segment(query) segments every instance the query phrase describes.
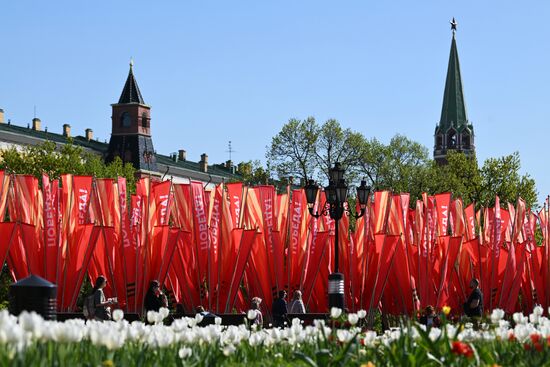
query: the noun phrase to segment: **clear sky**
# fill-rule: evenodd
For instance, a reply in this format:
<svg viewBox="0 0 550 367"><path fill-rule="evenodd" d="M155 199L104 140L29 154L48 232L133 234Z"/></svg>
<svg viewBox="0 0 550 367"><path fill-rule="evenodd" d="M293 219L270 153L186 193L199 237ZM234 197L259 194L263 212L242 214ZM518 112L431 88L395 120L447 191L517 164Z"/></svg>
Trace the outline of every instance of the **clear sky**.
<svg viewBox="0 0 550 367"><path fill-rule="evenodd" d="M62 124L69 123L75 135L82 135L89 126L101 142L110 138L111 103L117 102L128 73L128 61L133 57L135 74L145 102L152 106L152 132L156 151L166 154L185 148L189 160L199 161L201 153L208 153L210 163L220 163L228 159L228 140L233 141L233 161L265 159L266 146L289 118L315 117L320 122L336 117L342 125L387 143L394 134L401 133L433 150L433 132L440 115L451 37L449 22L454 15L458 22L457 41L469 118L474 124L479 161L519 151L524 170L535 178L541 199L550 192L547 151L550 119L547 110L550 103L550 52L549 31L550 1L469 0L459 1L296 1L72 1L4 1L0 6L0 106L12 123L25 126L32 121L35 105L38 116L50 131L61 132Z"/></svg>

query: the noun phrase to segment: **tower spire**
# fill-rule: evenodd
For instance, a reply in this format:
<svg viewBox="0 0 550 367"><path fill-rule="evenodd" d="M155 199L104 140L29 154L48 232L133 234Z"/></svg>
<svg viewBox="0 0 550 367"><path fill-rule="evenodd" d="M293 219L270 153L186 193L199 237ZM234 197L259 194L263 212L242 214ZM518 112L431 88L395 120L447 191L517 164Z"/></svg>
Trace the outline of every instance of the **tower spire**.
<svg viewBox="0 0 550 367"><path fill-rule="evenodd" d="M442 111L439 125L443 128L446 129L453 125L456 127L466 124L468 120L467 115L459 60L455 36L457 23L454 18L451 22L451 29L453 34L447 72L443 102Z"/></svg>
<svg viewBox="0 0 550 367"><path fill-rule="evenodd" d="M458 23L456 21L454 17L453 17L451 22L450 20L451 27L452 33L453 31L453 37L455 33L456 32Z"/></svg>
<svg viewBox="0 0 550 367"><path fill-rule="evenodd" d="M434 159L441 164L446 164L446 157L448 149L461 151L468 155L475 154L473 125L468 120L459 60L455 35L458 24L453 16L451 23L452 38L443 101L440 120L435 131L435 138Z"/></svg>
<svg viewBox="0 0 550 367"><path fill-rule="evenodd" d="M134 63L132 57L129 64L130 67L128 76L118 103L121 104L137 103L141 104L145 104L145 103L141 94L136 80L133 73L133 67Z"/></svg>

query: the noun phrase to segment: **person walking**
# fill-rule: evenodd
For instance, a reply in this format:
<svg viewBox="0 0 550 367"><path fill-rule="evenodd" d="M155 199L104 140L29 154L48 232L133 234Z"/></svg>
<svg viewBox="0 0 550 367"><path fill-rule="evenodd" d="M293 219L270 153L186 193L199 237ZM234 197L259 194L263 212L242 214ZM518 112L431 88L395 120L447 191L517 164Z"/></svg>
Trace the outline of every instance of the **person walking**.
<svg viewBox="0 0 550 367"><path fill-rule="evenodd" d="M470 287L472 290L468 298L464 304L464 312L468 317L479 318L483 315L483 295L479 287L479 279L473 278L470 282Z"/></svg>
<svg viewBox="0 0 550 367"><path fill-rule="evenodd" d="M110 306L116 303L114 299L106 299L103 290L107 284L107 280L104 276L100 275L96 280L94 286L92 290L94 310L94 318L97 320L111 320L111 310Z"/></svg>
<svg viewBox="0 0 550 367"><path fill-rule="evenodd" d="M284 290L278 292L279 297L274 300L272 307L273 319L275 327L284 327L284 324L287 320L286 316L288 312L287 303L285 299L287 294Z"/></svg>
<svg viewBox="0 0 550 367"><path fill-rule="evenodd" d="M288 307L288 313L291 314L304 314L305 312L305 306L302 299L302 293L300 290L296 290L293 294L293 298Z"/></svg>

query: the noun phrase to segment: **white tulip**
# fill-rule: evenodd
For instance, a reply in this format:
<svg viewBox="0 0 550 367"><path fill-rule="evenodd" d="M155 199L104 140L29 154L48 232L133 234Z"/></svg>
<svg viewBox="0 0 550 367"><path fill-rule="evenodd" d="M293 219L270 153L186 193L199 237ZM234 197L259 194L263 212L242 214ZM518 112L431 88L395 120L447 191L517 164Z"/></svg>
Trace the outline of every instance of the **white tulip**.
<svg viewBox="0 0 550 367"><path fill-rule="evenodd" d="M159 310L159 314L161 315L163 321L167 316L168 316L170 312L168 308L164 307L161 307Z"/></svg>
<svg viewBox="0 0 550 367"><path fill-rule="evenodd" d="M538 324L539 320L539 315L535 313L533 313L529 315L529 322L533 324Z"/></svg>
<svg viewBox="0 0 550 367"><path fill-rule="evenodd" d="M204 317L200 314L198 312L195 316L195 320L196 324L197 324L201 323Z"/></svg>
<svg viewBox="0 0 550 367"><path fill-rule="evenodd" d="M338 340L343 343L345 343L349 341L353 338L353 334L351 334L348 330L342 329L338 329L336 332Z"/></svg>
<svg viewBox="0 0 550 367"><path fill-rule="evenodd" d="M430 340L435 341L441 336L441 329L434 327L433 326L430 330L429 335Z"/></svg>
<svg viewBox="0 0 550 367"><path fill-rule="evenodd" d="M148 311L147 314L147 321L151 324L152 324L156 323L157 317L157 312L153 311Z"/></svg>
<svg viewBox="0 0 550 367"><path fill-rule="evenodd" d="M236 349L236 347L232 344L228 344L230 345L225 346L222 350L223 353L226 357L234 353Z"/></svg>
<svg viewBox="0 0 550 367"><path fill-rule="evenodd" d="M216 326L217 324L218 326L222 324L222 319L219 317L215 317L214 321Z"/></svg>
<svg viewBox="0 0 550 367"><path fill-rule="evenodd" d="M358 323L359 319L359 318L358 314L353 313L349 313L351 314L348 314L348 320L351 325L356 325Z"/></svg>
<svg viewBox="0 0 550 367"><path fill-rule="evenodd" d="M367 311L362 309L358 311L357 314L360 320L361 319L362 319L366 317L367 313Z"/></svg>
<svg viewBox="0 0 550 367"><path fill-rule="evenodd" d="M374 343L377 337L377 333L374 331L368 331L365 333L364 340L363 338L365 345L370 346Z"/></svg>
<svg viewBox="0 0 550 367"><path fill-rule="evenodd" d="M332 307L330 311L331 318L336 319L340 317L342 313L342 309L336 307Z"/></svg>
<svg viewBox="0 0 550 367"><path fill-rule="evenodd" d="M183 347L179 349L178 354L181 359L184 359L190 357L192 354L192 349L187 347Z"/></svg>
<svg viewBox="0 0 550 367"><path fill-rule="evenodd" d="M124 317L124 313L123 310L119 309L115 309L112 314L112 316L113 320L117 322L121 321Z"/></svg>
<svg viewBox="0 0 550 367"><path fill-rule="evenodd" d="M536 314L538 316L542 316L543 312L543 308L540 306L535 306L533 310L533 314Z"/></svg>
<svg viewBox="0 0 550 367"><path fill-rule="evenodd" d="M499 323L499 321L503 318L505 314L504 310L498 309L494 309L491 314L490 319L491 317L491 322L495 324Z"/></svg>

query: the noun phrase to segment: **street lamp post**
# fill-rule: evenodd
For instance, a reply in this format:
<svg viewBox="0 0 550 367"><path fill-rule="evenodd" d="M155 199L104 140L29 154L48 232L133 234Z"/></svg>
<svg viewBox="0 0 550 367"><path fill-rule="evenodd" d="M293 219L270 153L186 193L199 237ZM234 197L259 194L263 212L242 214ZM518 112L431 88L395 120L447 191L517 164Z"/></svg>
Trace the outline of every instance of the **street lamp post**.
<svg viewBox="0 0 550 367"><path fill-rule="evenodd" d="M319 187L313 180L309 180L308 184L304 187L309 211L312 216L317 218L323 215L329 215L335 222L335 247L334 251L335 257L334 272L329 275L328 289L329 301L329 308L336 307L344 309L344 278L342 273L339 273L339 221L345 212L357 218L362 217L365 213L367 203L370 192L370 188L366 186L366 181L361 181L361 185L357 188L357 199L360 205L360 213L352 212L343 205L347 202L348 190L348 186L343 176L345 171L341 167L340 163L336 162L333 168L329 169L329 185L324 188L326 195L326 201L321 207L321 211L314 212L314 208L318 193Z"/></svg>

